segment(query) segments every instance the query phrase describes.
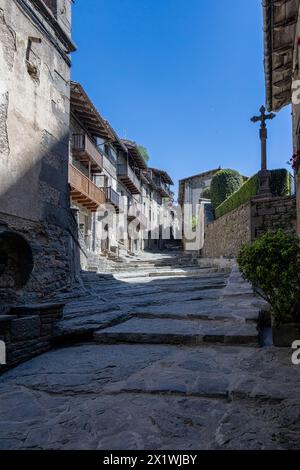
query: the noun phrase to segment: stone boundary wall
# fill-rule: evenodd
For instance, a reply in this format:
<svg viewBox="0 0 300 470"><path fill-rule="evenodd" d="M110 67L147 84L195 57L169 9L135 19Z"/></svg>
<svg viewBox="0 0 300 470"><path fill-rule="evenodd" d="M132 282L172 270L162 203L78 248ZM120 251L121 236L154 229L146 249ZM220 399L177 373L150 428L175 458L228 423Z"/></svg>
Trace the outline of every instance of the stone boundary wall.
<svg viewBox="0 0 300 470"><path fill-rule="evenodd" d="M275 230L281 228L288 233L295 234L297 230L297 224L296 201L295 197L274 197L272 198L254 198L251 202L251 240L255 240L265 233L270 230Z"/></svg>
<svg viewBox="0 0 300 470"><path fill-rule="evenodd" d="M292 197L256 197L238 208L226 214L205 227L205 239L204 246L201 253L204 258L235 257L237 256L243 244L249 243L270 230L275 230L281 228L289 233L296 233L297 228L296 199Z"/></svg>
<svg viewBox="0 0 300 470"><path fill-rule="evenodd" d="M242 245L251 241L251 211L250 202L248 202L228 213L211 223L206 225L205 230L205 237L204 246L202 250L202 256L206 258L235 257L238 253Z"/></svg>
<svg viewBox="0 0 300 470"><path fill-rule="evenodd" d="M38 355L51 349L51 342L53 338L55 325L62 318L64 304L42 304L40 305L32 305L8 308L4 310L0 311L0 341L4 342L6 353L6 365L0 363L0 374L7 369Z"/></svg>

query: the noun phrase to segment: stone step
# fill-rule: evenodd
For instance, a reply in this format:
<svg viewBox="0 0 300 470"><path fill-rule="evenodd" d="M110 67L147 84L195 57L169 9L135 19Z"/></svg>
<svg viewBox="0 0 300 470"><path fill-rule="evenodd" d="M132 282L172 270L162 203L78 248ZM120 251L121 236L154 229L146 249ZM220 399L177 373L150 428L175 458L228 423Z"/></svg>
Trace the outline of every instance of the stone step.
<svg viewBox="0 0 300 470"><path fill-rule="evenodd" d="M89 333L91 334L96 331L102 328L110 327L123 321L127 318L126 314L119 311L109 311L105 312L98 312L90 313L86 316L81 316L67 317L56 325L54 336L55 340L62 339L68 339L77 338L85 335Z"/></svg>
<svg viewBox="0 0 300 470"><path fill-rule="evenodd" d="M199 266L200 265L182 264L178 264L177 262L177 264L173 266L169 264L168 264L164 266L148 265L144 266L126 266L122 265L111 269L111 272L130 272L140 270L144 272L151 271L155 270L153 271L180 269L190 270L193 269L199 269Z"/></svg>
<svg viewBox="0 0 300 470"><path fill-rule="evenodd" d="M152 319L133 318L125 322L116 326L94 332L94 340L98 343L133 343L156 344L175 344L195 346L207 343L234 345L258 345L259 341L259 335L257 329L254 325L244 323L224 321L200 321Z"/></svg>
<svg viewBox="0 0 300 470"><path fill-rule="evenodd" d="M124 298L128 296L139 297L145 295L152 294L157 295L155 294L165 292L167 293L189 292L193 295L194 292L204 292L218 289L220 290L225 287L224 281L216 282L210 282L212 284L202 283L202 279L197 281L182 283L167 283L153 286L152 283L131 286L133 285L126 283L120 286L110 282L106 284L101 283L98 287L95 285L93 286L99 294L105 295L115 291L117 286L118 295ZM188 282L190 278L183 278Z"/></svg>
<svg viewBox="0 0 300 470"><path fill-rule="evenodd" d="M137 317L144 318L152 318L173 319L182 320L180 319L193 320L204 320L208 321L217 320L228 320L242 322L257 322L259 317L259 308L249 305L246 307L234 308L224 305L219 301L206 299L200 302L195 301L187 302L177 302L172 304L144 306L137 306L129 312Z"/></svg>
<svg viewBox="0 0 300 470"><path fill-rule="evenodd" d="M136 279L146 277L152 278L177 277L202 277L211 274L217 273L221 274L226 272L225 270L223 271L217 268L198 268L200 269L188 270L181 270L177 269L166 271L149 271L151 272L140 271L117 273L115 275L117 279L129 279L131 278Z"/></svg>

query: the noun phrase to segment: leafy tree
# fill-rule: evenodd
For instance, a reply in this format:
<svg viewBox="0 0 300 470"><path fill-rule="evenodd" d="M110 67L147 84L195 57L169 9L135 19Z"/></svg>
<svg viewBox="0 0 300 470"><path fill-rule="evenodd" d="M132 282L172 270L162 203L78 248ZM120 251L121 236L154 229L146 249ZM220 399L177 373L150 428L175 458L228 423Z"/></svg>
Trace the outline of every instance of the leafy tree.
<svg viewBox="0 0 300 470"><path fill-rule="evenodd" d="M147 150L144 146L140 145L138 145L139 152L140 152L142 156L146 163L148 163L150 158L150 157Z"/></svg>

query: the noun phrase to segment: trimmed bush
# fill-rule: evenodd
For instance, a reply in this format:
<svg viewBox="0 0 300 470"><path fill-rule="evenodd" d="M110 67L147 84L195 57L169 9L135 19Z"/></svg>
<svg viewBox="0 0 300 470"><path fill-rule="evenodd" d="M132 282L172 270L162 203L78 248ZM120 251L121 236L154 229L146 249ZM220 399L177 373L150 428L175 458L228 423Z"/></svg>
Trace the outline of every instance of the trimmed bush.
<svg viewBox="0 0 300 470"><path fill-rule="evenodd" d="M207 199L211 199L211 193L210 188L207 188L203 190L201 197Z"/></svg>
<svg viewBox="0 0 300 470"><path fill-rule="evenodd" d="M225 200L232 194L240 188L243 183L243 179L241 175L237 171L229 169L225 169L217 172L214 176L212 180L210 189L211 195L211 199L213 207L216 208Z"/></svg>
<svg viewBox="0 0 300 470"><path fill-rule="evenodd" d="M215 209L215 216L218 218L235 209L245 203L258 194L259 184L259 174L257 173L249 179L234 193ZM287 196L291 194L291 177L289 172L285 169L270 170L270 187L271 191L274 196Z"/></svg>
<svg viewBox="0 0 300 470"><path fill-rule="evenodd" d="M255 292L271 304L273 318L276 325L287 323L300 322L300 239L292 235L288 235L279 229L276 233L269 232L251 244L243 247L238 257L238 261L239 267L244 278L251 283Z"/></svg>
<svg viewBox="0 0 300 470"><path fill-rule="evenodd" d="M291 194L291 176L287 169L276 169L275 170L271 170L270 179L270 187L271 191L274 196L287 196Z"/></svg>
<svg viewBox="0 0 300 470"><path fill-rule="evenodd" d="M253 196L257 195L259 187L259 183L258 174L256 174L246 181L239 189L228 198L220 205L216 208L215 213L216 219L235 209L250 200Z"/></svg>

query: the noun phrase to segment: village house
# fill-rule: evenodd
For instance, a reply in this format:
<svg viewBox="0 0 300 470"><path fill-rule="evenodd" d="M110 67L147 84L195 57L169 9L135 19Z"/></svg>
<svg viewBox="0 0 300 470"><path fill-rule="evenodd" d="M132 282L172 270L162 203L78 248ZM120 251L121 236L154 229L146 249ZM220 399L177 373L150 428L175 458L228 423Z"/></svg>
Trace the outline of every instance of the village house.
<svg viewBox="0 0 300 470"><path fill-rule="evenodd" d="M203 198L203 193L206 189L210 189L211 182L213 177L221 168L218 168L194 175L180 180L179 183L179 189L178 202L182 208L185 204L191 204L192 206L193 215L196 215L196 207L199 202L200 198Z"/></svg>
<svg viewBox="0 0 300 470"><path fill-rule="evenodd" d="M185 178L179 181L179 185L178 202L181 208L182 220L184 225L185 217L190 220L191 230L198 231L200 230L199 224L199 220L201 217L199 210L205 209L203 215L207 224L213 217L209 197L205 196L205 191L210 189L211 182L213 177L221 168L218 168ZM202 248L202 238L193 242L192 234L190 235L191 240L187 240L186 237L183 237L183 246L184 250L189 250L192 246L192 251L199 250Z"/></svg>
<svg viewBox="0 0 300 470"><path fill-rule="evenodd" d="M137 144L130 140L120 139L109 122L100 115L80 83L71 82L70 152L69 169L70 199L71 206L78 225L82 268L100 267L101 261L100 255L120 255L128 253L136 253L148 248L160 247L161 231L159 227L159 216L163 200L171 197L170 185L174 183L165 171L148 168ZM115 215L121 223L121 227L117 225Z"/></svg>
<svg viewBox="0 0 300 470"><path fill-rule="evenodd" d="M147 247L150 249L160 249L164 248L165 244L168 240L169 233L167 230L166 239L164 239L163 226L165 225L168 231L170 220L170 213L166 204L173 201L173 195L171 187L174 184L170 176L166 171L155 168L149 168L147 174L148 179L150 183L148 188L152 189L150 196L149 217L150 221L148 233L148 240Z"/></svg>
<svg viewBox="0 0 300 470"><path fill-rule="evenodd" d="M69 125L70 69L71 62L68 54L76 50L71 38L71 0L0 0L0 157L0 295L8 298L11 303L18 295L28 298L51 293L72 284L77 271L77 241L76 227L69 208L69 194L67 170L68 166Z"/></svg>
<svg viewBox="0 0 300 470"><path fill-rule="evenodd" d="M291 162L294 170L297 199L297 230L300 235L300 102L299 98L300 78L300 18L299 14L300 0L289 0L273 2L272 0L263 0L264 26L265 62L266 98L267 110L277 112L287 105L292 105L293 147L294 150ZM288 159L285 157L283 164Z"/></svg>

